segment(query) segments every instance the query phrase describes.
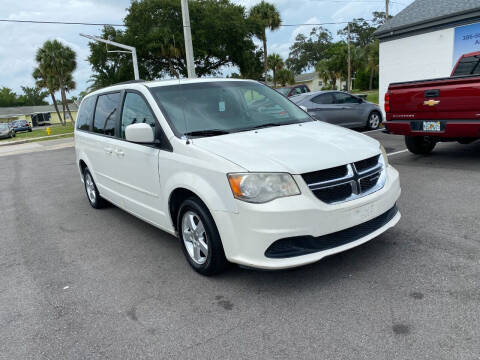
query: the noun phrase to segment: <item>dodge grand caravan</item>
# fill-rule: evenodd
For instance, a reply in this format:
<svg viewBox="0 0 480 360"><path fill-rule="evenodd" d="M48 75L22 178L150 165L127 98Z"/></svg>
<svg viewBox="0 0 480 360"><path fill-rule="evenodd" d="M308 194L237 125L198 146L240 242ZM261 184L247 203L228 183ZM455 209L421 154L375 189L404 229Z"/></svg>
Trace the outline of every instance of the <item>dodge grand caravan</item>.
<svg viewBox="0 0 480 360"><path fill-rule="evenodd" d="M383 147L374 139L347 129L317 121L276 91L255 81L224 79L190 79L118 84L92 93L83 99L78 115L75 134L76 158L88 200L94 209L102 208L106 200L151 224L180 238L181 247L190 265L201 274L210 275L222 271L229 262L264 269L281 269L307 264L362 244L393 227L401 219L396 203L401 191L398 172L390 165Z"/></svg>

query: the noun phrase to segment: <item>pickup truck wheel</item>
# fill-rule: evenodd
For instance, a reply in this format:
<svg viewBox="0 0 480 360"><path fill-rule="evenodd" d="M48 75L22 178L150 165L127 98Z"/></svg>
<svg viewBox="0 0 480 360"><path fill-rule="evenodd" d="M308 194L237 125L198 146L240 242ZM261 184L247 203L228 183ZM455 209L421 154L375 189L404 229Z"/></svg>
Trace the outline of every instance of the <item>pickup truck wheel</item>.
<svg viewBox="0 0 480 360"><path fill-rule="evenodd" d="M437 143L431 137L425 136L405 136L405 143L409 151L415 154L422 155L429 154L433 150Z"/></svg>
<svg viewBox="0 0 480 360"><path fill-rule="evenodd" d="M97 188L92 176L87 167L84 170L84 183L87 197L91 206L96 209L101 209L107 205L106 199L105 201L100 195Z"/></svg>
<svg viewBox="0 0 480 360"><path fill-rule="evenodd" d="M219 233L214 221L207 207L197 197L192 197L185 200L182 204L179 211L177 221L177 227L181 242L182 249L187 260L192 268L200 274L208 276L217 274L223 271L226 267L228 263L225 256L223 247Z"/></svg>
<svg viewBox="0 0 480 360"><path fill-rule="evenodd" d="M367 129L370 130L374 130L378 129L381 123L381 115L376 111L374 111L369 114L369 115L367 123Z"/></svg>

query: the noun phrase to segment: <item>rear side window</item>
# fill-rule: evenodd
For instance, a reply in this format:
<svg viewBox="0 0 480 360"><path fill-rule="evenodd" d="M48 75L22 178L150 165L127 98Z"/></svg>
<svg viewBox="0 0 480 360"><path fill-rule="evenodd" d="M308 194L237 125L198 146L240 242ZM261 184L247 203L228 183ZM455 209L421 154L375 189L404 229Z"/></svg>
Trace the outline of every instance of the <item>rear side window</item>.
<svg viewBox="0 0 480 360"><path fill-rule="evenodd" d="M113 136L118 136L116 129L117 129L117 120L119 111L120 103L120 92L116 93L112 93L98 96L95 112L93 128L93 132L106 135Z"/></svg>
<svg viewBox="0 0 480 360"><path fill-rule="evenodd" d="M358 99L354 97L344 93L339 92L334 94L336 104L337 104L358 103Z"/></svg>
<svg viewBox="0 0 480 360"><path fill-rule="evenodd" d="M153 129L155 126L155 122L154 117L149 107L143 98L139 95L135 93L127 93L125 98L123 112L122 111L121 129L121 133L122 138L125 138L125 128L129 125L139 123L144 123L149 124Z"/></svg>
<svg viewBox="0 0 480 360"><path fill-rule="evenodd" d="M453 75L454 76L478 75L480 75L480 55L475 55L477 56L466 57L461 59L457 66Z"/></svg>
<svg viewBox="0 0 480 360"><path fill-rule="evenodd" d="M311 101L318 104L333 104L334 102L332 94L328 93L326 94L324 94L314 97Z"/></svg>
<svg viewBox="0 0 480 360"><path fill-rule="evenodd" d="M90 129L90 125L93 118L93 114L95 102L95 96L91 96L85 99L84 99L79 110L76 123L77 129L89 131Z"/></svg>

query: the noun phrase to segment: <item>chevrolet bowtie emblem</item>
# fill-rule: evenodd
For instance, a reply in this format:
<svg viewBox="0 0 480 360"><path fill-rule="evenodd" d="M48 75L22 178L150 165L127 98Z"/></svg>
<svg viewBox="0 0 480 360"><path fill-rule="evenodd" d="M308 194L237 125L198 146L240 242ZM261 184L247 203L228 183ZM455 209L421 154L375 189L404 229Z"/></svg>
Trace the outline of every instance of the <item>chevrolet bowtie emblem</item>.
<svg viewBox="0 0 480 360"><path fill-rule="evenodd" d="M440 103L440 101L438 100L434 100L430 99L432 100L426 100L424 101L424 105L429 106L434 106Z"/></svg>

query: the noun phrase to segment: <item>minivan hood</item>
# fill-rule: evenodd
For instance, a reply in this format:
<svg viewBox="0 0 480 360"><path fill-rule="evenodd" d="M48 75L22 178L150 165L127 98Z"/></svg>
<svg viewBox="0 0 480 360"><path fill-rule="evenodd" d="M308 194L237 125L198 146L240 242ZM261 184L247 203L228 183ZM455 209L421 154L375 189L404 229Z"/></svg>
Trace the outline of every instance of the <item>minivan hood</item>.
<svg viewBox="0 0 480 360"><path fill-rule="evenodd" d="M198 138L193 140L193 145L222 157L252 172L288 172L294 174L300 174L342 165L371 157L380 153L378 142L368 136L340 127L317 121L274 127L211 137Z"/></svg>

